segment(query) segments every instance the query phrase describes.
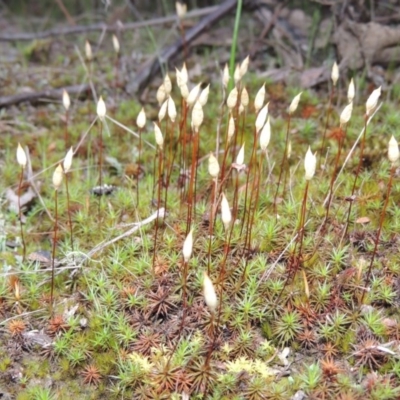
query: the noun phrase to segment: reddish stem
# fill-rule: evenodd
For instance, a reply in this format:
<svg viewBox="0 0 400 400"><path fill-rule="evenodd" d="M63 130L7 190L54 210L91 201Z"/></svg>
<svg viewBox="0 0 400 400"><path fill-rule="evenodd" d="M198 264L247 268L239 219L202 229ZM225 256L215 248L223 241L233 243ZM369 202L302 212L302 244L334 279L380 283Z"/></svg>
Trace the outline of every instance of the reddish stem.
<svg viewBox="0 0 400 400"><path fill-rule="evenodd" d="M73 232L71 215L70 204L70 200L68 182L68 176L69 175L65 174L65 181L67 197L67 205L68 217L68 221L70 229L70 237L72 253L74 251ZM74 255L73 258L74 260Z"/></svg>
<svg viewBox="0 0 400 400"><path fill-rule="evenodd" d="M333 98L335 91L335 86L332 86L332 90L331 90L329 98L327 114L325 124L323 135L323 138L320 150L320 153L322 156L324 148L326 139L326 135L329 123L330 115L332 110L332 106ZM320 161L322 158L323 157L320 157Z"/></svg>
<svg viewBox="0 0 400 400"><path fill-rule="evenodd" d="M26 247L24 233L22 219L21 197L22 184L23 180L24 167L21 167L19 183L18 190L18 215L20 223L20 231L23 249L23 261L25 261L26 255Z"/></svg>
<svg viewBox="0 0 400 400"><path fill-rule="evenodd" d="M57 241L58 218L58 190L55 190L54 196L55 204L55 216L54 233L52 251L52 255L51 266L52 270L51 281L51 293L50 295L51 309L53 309L54 292L54 288L55 266L55 253Z"/></svg>
<svg viewBox="0 0 400 400"><path fill-rule="evenodd" d="M387 192L386 197L383 208L381 213L379 222L379 226L376 238L373 252L365 281L365 288L367 287L370 277L377 250L379 243L381 233L389 200L393 182L393 178L396 170L396 166L392 165L390 173L390 176L387 188ZM366 289L365 289L362 294L360 301L361 306L363 304L364 296L365 298Z"/></svg>
<svg viewBox="0 0 400 400"><path fill-rule="evenodd" d="M289 134L291 118L291 114L289 114L288 119L286 136L285 143L284 153L282 159L280 171L278 181L277 188L275 194L273 203L274 205L274 209L275 215L277 209L276 205L277 197L279 190L283 171L285 166L285 162L287 159L287 153L289 138Z"/></svg>
<svg viewBox="0 0 400 400"><path fill-rule="evenodd" d="M155 221L154 247L153 254L152 266L153 274L155 271L155 263L157 247L158 229L158 222L160 207L161 198L162 180L163 155L163 153L162 149L158 149L159 162L158 177L158 186L157 213L157 217Z"/></svg>
<svg viewBox="0 0 400 400"><path fill-rule="evenodd" d="M365 114L364 119L364 131L361 143L360 152L360 157L352 189L351 196L352 200L350 201L347 218L346 224L344 232L343 237L345 237L348 231L348 229L350 221L351 213L353 202L353 198L355 191L358 178L363 165L363 158L365 145L367 128L367 122L368 118Z"/></svg>
<svg viewBox="0 0 400 400"><path fill-rule="evenodd" d="M139 138L138 160L137 163L137 182L136 191L137 207L139 207L139 183L141 168L141 161L142 141L142 128L139 128L138 132Z"/></svg>

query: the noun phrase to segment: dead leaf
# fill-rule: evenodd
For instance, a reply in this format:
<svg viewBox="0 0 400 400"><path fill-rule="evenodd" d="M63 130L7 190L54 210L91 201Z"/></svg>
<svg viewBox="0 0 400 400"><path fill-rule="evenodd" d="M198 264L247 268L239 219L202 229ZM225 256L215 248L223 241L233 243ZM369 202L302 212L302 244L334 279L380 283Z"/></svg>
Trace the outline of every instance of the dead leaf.
<svg viewBox="0 0 400 400"><path fill-rule="evenodd" d="M335 31L334 38L339 56L342 61L342 68L344 65L351 69L359 69L367 65L368 67L375 63L387 64L390 63L395 63L399 61L399 52L400 28L383 25L375 22L363 23L359 23L346 19L340 25Z"/></svg>

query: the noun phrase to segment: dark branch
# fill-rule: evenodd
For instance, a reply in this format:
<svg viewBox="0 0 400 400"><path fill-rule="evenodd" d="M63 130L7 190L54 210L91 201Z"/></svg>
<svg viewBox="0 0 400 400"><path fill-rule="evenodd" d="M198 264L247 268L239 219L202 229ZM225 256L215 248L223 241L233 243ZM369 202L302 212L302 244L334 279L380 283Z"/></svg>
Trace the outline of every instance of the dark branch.
<svg viewBox="0 0 400 400"><path fill-rule="evenodd" d="M0 97L0 108L7 107L25 102L36 103L45 100L57 100L61 101L62 97L62 93L64 89L70 94L88 97L90 94L90 87L87 83L82 85L78 85L70 86L58 89L51 89L39 92L23 93L15 95Z"/></svg>
<svg viewBox="0 0 400 400"><path fill-rule="evenodd" d="M111 25L101 23L85 26L74 26L70 27L56 28L40 32L26 33L18 33L14 34L10 33L0 33L0 41L28 41L59 36L74 35L91 32L101 31L118 32L140 28L153 25L160 25L177 21L177 16L175 15L145 21L135 22L124 24L118 23ZM213 6L191 11L186 14L185 18L197 17L206 15L211 13L217 9L217 6Z"/></svg>
<svg viewBox="0 0 400 400"><path fill-rule="evenodd" d="M143 90L153 76L157 74L161 68L161 64L165 64L182 51L184 43L181 37L172 45L163 49L160 53L151 60L147 62L145 66L141 68L139 73L136 76L127 89L128 92L134 92ZM190 44L196 38L209 27L230 12L235 6L238 0L225 0L220 6L216 7L212 13L206 16L195 26L188 31L185 36L185 41L186 45Z"/></svg>

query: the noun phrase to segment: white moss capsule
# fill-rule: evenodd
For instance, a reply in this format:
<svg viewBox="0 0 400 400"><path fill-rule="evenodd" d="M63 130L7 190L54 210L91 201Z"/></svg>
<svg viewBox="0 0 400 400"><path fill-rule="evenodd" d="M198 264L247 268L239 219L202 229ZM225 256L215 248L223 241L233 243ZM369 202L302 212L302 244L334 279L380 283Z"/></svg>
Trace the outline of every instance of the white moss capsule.
<svg viewBox="0 0 400 400"><path fill-rule="evenodd" d="M166 99L162 104L159 110L158 117L158 121L161 122L162 122L165 117L166 113L167 113L168 99Z"/></svg>
<svg viewBox="0 0 400 400"><path fill-rule="evenodd" d="M55 190L58 190L60 187L62 183L63 175L63 169L61 165L62 164L59 164L54 171L52 179Z"/></svg>
<svg viewBox="0 0 400 400"><path fill-rule="evenodd" d="M292 152L292 144L290 140L289 139L287 150L287 158L290 159Z"/></svg>
<svg viewBox="0 0 400 400"><path fill-rule="evenodd" d="M64 88L62 96L62 102L64 107L66 111L68 111L70 107L70 98L68 93Z"/></svg>
<svg viewBox="0 0 400 400"><path fill-rule="evenodd" d="M176 78L178 87L180 87L187 84L188 80L188 75L187 71L186 66L184 63L181 72L180 70L176 68Z"/></svg>
<svg viewBox="0 0 400 400"><path fill-rule="evenodd" d="M88 40L86 40L85 43L85 53L87 61L92 61L93 57L92 50L91 46Z"/></svg>
<svg viewBox="0 0 400 400"><path fill-rule="evenodd" d="M300 99L302 92L299 93L299 94L294 97L289 107L289 111L288 109L290 115L294 113L297 110Z"/></svg>
<svg viewBox="0 0 400 400"><path fill-rule="evenodd" d="M254 102L254 106L256 114L257 114L264 104L266 91L265 90L265 84L263 84L261 88L258 91L255 98Z"/></svg>
<svg viewBox="0 0 400 400"><path fill-rule="evenodd" d="M181 19L186 15L187 11L187 6L186 4L179 1L177 1L176 3L175 1L176 13L179 19Z"/></svg>
<svg viewBox="0 0 400 400"><path fill-rule="evenodd" d="M260 146L261 150L265 152L269 144L270 140L271 133L270 122L270 118L268 117L266 122L264 126L261 131L260 136Z"/></svg>
<svg viewBox="0 0 400 400"><path fill-rule="evenodd" d="M335 61L332 67L331 75L332 83L333 81L333 86L336 86L337 82L339 78L339 69L337 64L336 61Z"/></svg>
<svg viewBox="0 0 400 400"><path fill-rule="evenodd" d="M164 78L163 84L165 92L167 96L171 93L172 89L172 83L170 78L168 74L166 74Z"/></svg>
<svg viewBox="0 0 400 400"><path fill-rule="evenodd" d="M143 129L145 127L146 123L146 116L143 106L137 117L136 122L137 126L141 129Z"/></svg>
<svg viewBox="0 0 400 400"><path fill-rule="evenodd" d="M97 114L100 120L103 122L106 115L106 106L104 101L101 95L100 97L97 104Z"/></svg>
<svg viewBox="0 0 400 400"><path fill-rule="evenodd" d="M245 147L245 143L243 143L237 155L235 164L240 168L241 167L244 165Z"/></svg>
<svg viewBox="0 0 400 400"><path fill-rule="evenodd" d="M192 254L193 246L193 227L188 234L184 242L182 252L184 260L187 263L190 259Z"/></svg>
<svg viewBox="0 0 400 400"><path fill-rule="evenodd" d="M114 33L112 36L112 41L114 50L117 55L119 54L120 50L120 44L118 39L116 35Z"/></svg>
<svg viewBox="0 0 400 400"><path fill-rule="evenodd" d="M305 173L305 179L310 181L313 177L315 173L316 167L316 155L312 153L310 147L309 147L305 157L304 163Z"/></svg>
<svg viewBox="0 0 400 400"><path fill-rule="evenodd" d="M389 160L392 164L393 166L399 160L399 156L400 156L398 143L394 137L393 134L389 142L388 152L388 156Z"/></svg>
<svg viewBox="0 0 400 400"><path fill-rule="evenodd" d="M240 65L239 72L240 70L240 78L241 80L246 73L247 73L249 64L249 56L247 56L242 62Z"/></svg>
<svg viewBox="0 0 400 400"><path fill-rule="evenodd" d="M207 103L209 94L209 90L210 86L209 83L201 92L198 99L199 103L204 107Z"/></svg>
<svg viewBox="0 0 400 400"><path fill-rule="evenodd" d="M188 74L188 73L185 62L184 64L183 62L182 70L181 68L180 75L182 84L187 84L189 79Z"/></svg>
<svg viewBox="0 0 400 400"><path fill-rule="evenodd" d="M212 313L214 313L217 311L218 301L217 295L211 280L210 279L206 273L204 271L203 286L203 292L206 304Z"/></svg>
<svg viewBox="0 0 400 400"><path fill-rule="evenodd" d="M370 116L376 107L380 96L381 94L381 86L380 86L372 92L367 100L366 105L366 115L369 116Z"/></svg>
<svg viewBox="0 0 400 400"><path fill-rule="evenodd" d="M187 100L188 96L189 96L189 92L188 88L186 84L184 84L178 88L180 88L181 95L183 99Z"/></svg>
<svg viewBox="0 0 400 400"><path fill-rule="evenodd" d="M68 151L64 159L63 164L64 173L67 174L69 171L72 165L73 155L74 155L72 146Z"/></svg>
<svg viewBox="0 0 400 400"><path fill-rule="evenodd" d="M352 102L355 96L355 87L353 78L352 78L349 84L348 89L347 96L349 104L351 102Z"/></svg>
<svg viewBox="0 0 400 400"><path fill-rule="evenodd" d="M221 206L221 218L224 225L225 231L228 231L230 224L232 220L232 216L229 204L227 199L224 193L222 193Z"/></svg>
<svg viewBox="0 0 400 400"><path fill-rule="evenodd" d="M244 86L241 92L241 96L240 100L241 104L244 108L248 106L249 102L249 95L247 90Z"/></svg>
<svg viewBox="0 0 400 400"><path fill-rule="evenodd" d="M342 126L346 125L349 121L351 117L352 114L353 104L351 101L343 110L340 116L340 125Z"/></svg>
<svg viewBox="0 0 400 400"><path fill-rule="evenodd" d="M154 129L155 139L156 143L161 150L163 147L164 139L161 130L157 124L155 122L154 125Z"/></svg>
<svg viewBox="0 0 400 400"><path fill-rule="evenodd" d="M211 152L208 161L208 171L212 178L214 178L214 179L218 177L220 171L220 167L218 161L218 160Z"/></svg>
<svg viewBox="0 0 400 400"><path fill-rule="evenodd" d="M169 96L168 101L168 108L167 106L168 115L171 121L174 122L175 122L177 114L177 112L176 108L175 103L171 96Z"/></svg>
<svg viewBox="0 0 400 400"><path fill-rule="evenodd" d="M25 152L20 143L18 143L17 152L16 151L17 160L18 164L22 167L25 168L27 163L27 157Z"/></svg>
<svg viewBox="0 0 400 400"><path fill-rule="evenodd" d="M261 132L260 131L263 127L265 123L266 119L268 115L268 109L269 103L267 103L260 111L257 116L255 124L256 130L257 133Z"/></svg>
<svg viewBox="0 0 400 400"><path fill-rule="evenodd" d="M231 110L236 106L238 98L238 91L236 87L234 87L229 94L226 103L228 108Z"/></svg>
<svg viewBox="0 0 400 400"><path fill-rule="evenodd" d="M191 106L192 105L196 102L200 92L201 88L201 82L194 87L192 89L186 99L187 103Z"/></svg>
<svg viewBox="0 0 400 400"><path fill-rule="evenodd" d="M156 98L159 105L160 105L165 101L166 95L166 91L164 85L165 84L161 84L158 89L156 94Z"/></svg>
<svg viewBox="0 0 400 400"><path fill-rule="evenodd" d="M241 78L240 72L240 68L239 64L236 64L235 70L234 73L234 81L236 85L240 82Z"/></svg>
<svg viewBox="0 0 400 400"><path fill-rule="evenodd" d="M176 75L176 81L179 88L181 86L186 83L182 81L181 73L179 69L175 67Z"/></svg>
<svg viewBox="0 0 400 400"><path fill-rule="evenodd" d="M193 107L192 114L192 126L195 132L199 132L198 131L203 121L204 115L203 110L201 105L197 100Z"/></svg>

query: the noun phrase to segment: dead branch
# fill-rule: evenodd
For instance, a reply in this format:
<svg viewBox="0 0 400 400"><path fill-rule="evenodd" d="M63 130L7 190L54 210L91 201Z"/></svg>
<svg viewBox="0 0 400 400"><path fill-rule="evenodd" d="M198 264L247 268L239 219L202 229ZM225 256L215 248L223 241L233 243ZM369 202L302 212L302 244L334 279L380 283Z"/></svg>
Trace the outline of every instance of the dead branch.
<svg viewBox="0 0 400 400"><path fill-rule="evenodd" d="M235 6L238 0L226 0L220 5L214 11L205 17L195 26L186 33L184 40L180 38L172 45L163 49L160 53L142 65L134 80L127 86L127 91L131 93L143 90L151 79L158 73L161 67L161 64L165 64L183 50L184 45L188 45L210 26L219 20L231 11Z"/></svg>
<svg viewBox="0 0 400 400"><path fill-rule="evenodd" d="M35 103L44 100L56 100L61 101L62 97L62 92L64 88L69 94L82 96L87 97L88 93L90 93L90 86L87 84L83 84L79 85L70 86L58 89L50 89L43 91L37 92L23 93L15 95L6 96L0 97L0 108L7 107L25 102Z"/></svg>
<svg viewBox="0 0 400 400"><path fill-rule="evenodd" d="M122 234L106 242L101 243L94 248L87 254L87 258L91 258L97 253L102 251L103 249L120 240L130 236L144 226L159 218L164 218L165 214L165 208L161 208L157 210L157 211L147 218L143 220L136 223L134 227L131 228Z"/></svg>
<svg viewBox="0 0 400 400"><path fill-rule="evenodd" d="M84 26L80 25L70 27L56 28L40 32L20 33L13 34L11 33L0 33L0 41L29 41L54 37L70 35L74 35L91 32L107 31L112 32L121 32L141 28L148 26L160 25L177 21L177 15L166 16L166 17L151 19L151 20L129 23L125 24L117 23L109 25L101 23ZM194 10L187 13L184 18L187 19L195 17L200 17L211 13L218 9L218 6L213 6Z"/></svg>

